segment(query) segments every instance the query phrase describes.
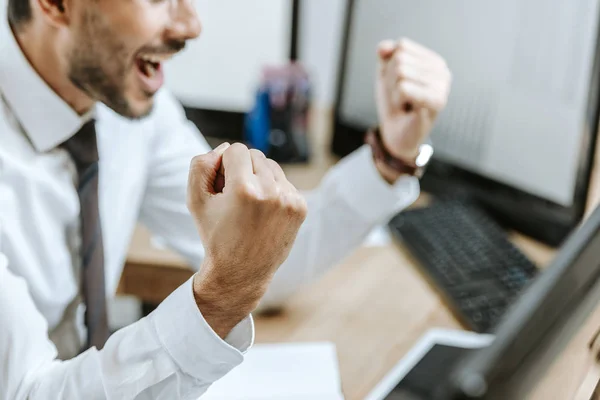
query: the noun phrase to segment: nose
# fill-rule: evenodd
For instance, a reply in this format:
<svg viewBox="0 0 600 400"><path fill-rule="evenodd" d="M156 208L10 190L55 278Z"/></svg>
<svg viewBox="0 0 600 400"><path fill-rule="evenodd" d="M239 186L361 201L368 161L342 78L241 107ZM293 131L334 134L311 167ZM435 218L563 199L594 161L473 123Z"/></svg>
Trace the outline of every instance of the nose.
<svg viewBox="0 0 600 400"><path fill-rule="evenodd" d="M172 11L172 22L168 29L167 34L169 38L183 41L197 38L201 32L201 23L198 17L194 4L194 0L176 0L171 4L174 4Z"/></svg>

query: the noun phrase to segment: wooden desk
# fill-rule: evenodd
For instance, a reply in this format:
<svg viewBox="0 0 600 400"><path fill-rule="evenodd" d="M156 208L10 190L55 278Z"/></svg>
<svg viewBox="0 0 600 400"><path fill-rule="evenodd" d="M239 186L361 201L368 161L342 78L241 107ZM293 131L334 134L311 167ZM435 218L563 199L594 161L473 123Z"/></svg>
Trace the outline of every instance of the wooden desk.
<svg viewBox="0 0 600 400"><path fill-rule="evenodd" d="M282 314L276 316L256 318L257 342L284 342L331 341L337 345L343 388L347 400L361 400L429 328L437 327L461 328L434 288L427 283L411 258L401 247L392 245L382 248L361 248L318 281L300 291L288 301ZM137 295L146 301L159 302L192 274L183 260L171 253L151 248L148 233L141 229L135 234L120 291ZM583 366L578 368L574 362L587 350L587 338L592 336L594 325L589 328L569 349L570 357L565 357L553 367L547 378L549 382L560 382L559 387L541 390L536 397L542 399L566 399L565 394L572 393L580 384ZM287 167L286 172L291 181L304 190L314 186L333 161L325 152L328 135L312 138L318 150L310 167ZM530 239L514 234L511 238L530 258L543 267L555 256L553 250ZM327 114L315 117L313 132L327 132Z"/></svg>
<svg viewBox="0 0 600 400"><path fill-rule="evenodd" d="M320 280L300 291L288 301L282 314L270 317L255 317L257 342L286 342L331 341L337 345L343 387L347 400L361 400L429 328L437 327L461 328L434 288L427 283L411 258L402 248L393 245L379 248L360 248ZM158 302L191 276L191 272L179 258L170 253L150 248L148 232L140 230L135 238L131 257L124 274L124 292L134 294L149 302ZM544 246L525 238L515 236L515 241L527 255L540 264L546 264L555 253ZM146 251L151 260L141 258Z"/></svg>

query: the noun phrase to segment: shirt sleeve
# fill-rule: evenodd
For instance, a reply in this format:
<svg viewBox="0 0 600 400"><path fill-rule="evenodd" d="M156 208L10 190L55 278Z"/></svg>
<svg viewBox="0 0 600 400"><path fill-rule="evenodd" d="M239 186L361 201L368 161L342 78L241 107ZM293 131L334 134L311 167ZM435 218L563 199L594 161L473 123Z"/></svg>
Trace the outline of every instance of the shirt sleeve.
<svg viewBox="0 0 600 400"><path fill-rule="evenodd" d="M317 189L307 194L308 214L288 258L275 275L274 279L261 303L261 307L277 307L301 286L315 279L340 262L345 257L362 244L370 232L377 226L387 222L393 216L410 205L418 198L420 191L418 178L407 176L401 177L394 185L390 185L381 177L374 164L371 150L368 146L364 146L348 156L330 170Z"/></svg>
<svg viewBox="0 0 600 400"><path fill-rule="evenodd" d="M7 258L0 252L0 344L0 398L15 400L62 399L196 399L204 393L211 384L226 374L243 360L243 352L250 346L253 338L253 324L250 317L238 325L224 342L215 334L203 318L193 299L191 280L182 285L149 316L113 334L101 351L93 348L68 361L57 361L57 350L47 335L48 327L45 319L36 308L28 292L26 282L9 271Z"/></svg>
<svg viewBox="0 0 600 400"><path fill-rule="evenodd" d="M279 269L260 306L277 306L303 285L319 276L342 260L361 244L372 230L415 201L420 191L418 178L405 176L392 185L384 181L375 167L370 148L363 146L331 169L317 189L307 194L308 214L287 260ZM170 247L186 257L195 268L200 267L204 254L196 227L186 207L187 178L191 159L196 155L208 152L210 148L196 127L187 120L180 104L167 92L163 92L158 105L159 125L146 194L142 205L141 220Z"/></svg>

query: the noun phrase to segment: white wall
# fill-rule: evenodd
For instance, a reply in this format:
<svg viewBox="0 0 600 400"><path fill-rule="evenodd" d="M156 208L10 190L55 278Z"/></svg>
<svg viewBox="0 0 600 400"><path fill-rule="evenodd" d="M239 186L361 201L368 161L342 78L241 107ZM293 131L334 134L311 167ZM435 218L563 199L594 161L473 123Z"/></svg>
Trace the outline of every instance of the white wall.
<svg viewBox="0 0 600 400"><path fill-rule="evenodd" d="M245 111L253 104L255 90L262 66L269 64L279 65L287 60L289 54L291 13L291 0L196 0L198 12L203 24L203 31L200 39L188 44L186 50L166 66L167 84L186 105L209 108ZM335 80L346 0L302 0L299 58L307 67L315 84L315 101L318 105L331 106L335 97Z"/></svg>
<svg viewBox="0 0 600 400"><path fill-rule="evenodd" d="M318 105L325 106L331 106L335 100L340 47L342 41L343 25L347 0L301 0L302 4L299 57L311 73L315 84L315 100Z"/></svg>
<svg viewBox="0 0 600 400"><path fill-rule="evenodd" d="M167 84L180 100L187 105L198 107L245 111L251 106L256 84L262 68L265 64L280 64L289 57L291 1L285 0L196 0L197 8L203 27L201 37L197 40L189 43L185 50L166 66Z"/></svg>

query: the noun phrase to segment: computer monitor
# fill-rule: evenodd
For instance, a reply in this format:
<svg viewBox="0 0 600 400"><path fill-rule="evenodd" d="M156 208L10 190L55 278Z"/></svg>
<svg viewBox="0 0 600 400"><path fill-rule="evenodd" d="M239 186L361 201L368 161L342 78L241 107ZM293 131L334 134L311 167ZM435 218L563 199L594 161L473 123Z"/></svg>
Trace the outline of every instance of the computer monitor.
<svg viewBox="0 0 600 400"><path fill-rule="evenodd" d="M434 159L422 181L423 190L435 193L468 195L474 198L502 223L552 245L559 245L584 215L599 118L600 59L598 26L600 10L598 0L510 0L446 1L349 0L341 55L333 141L333 152L342 157L363 144L364 130L378 123L374 95L374 82L377 63L375 48L380 39L409 37L436 51L446 58L455 78L447 109L441 114L432 134L435 151Z"/></svg>
<svg viewBox="0 0 600 400"><path fill-rule="evenodd" d="M467 399L503 400L530 398L529 392L538 385L548 368L569 342L582 328L586 320L600 305L600 208L597 208L581 226L568 238L552 263L530 286L508 312L495 332L495 339L491 345L470 354L458 364L445 384L439 384L438 400Z"/></svg>

